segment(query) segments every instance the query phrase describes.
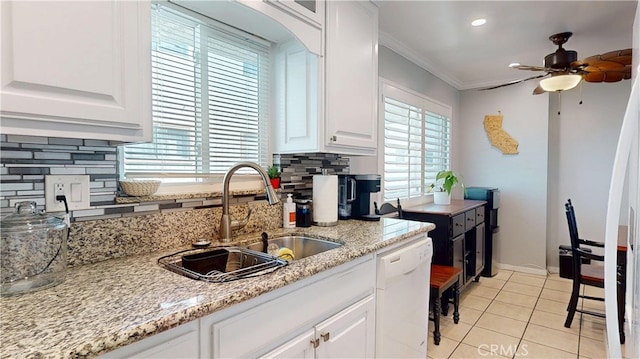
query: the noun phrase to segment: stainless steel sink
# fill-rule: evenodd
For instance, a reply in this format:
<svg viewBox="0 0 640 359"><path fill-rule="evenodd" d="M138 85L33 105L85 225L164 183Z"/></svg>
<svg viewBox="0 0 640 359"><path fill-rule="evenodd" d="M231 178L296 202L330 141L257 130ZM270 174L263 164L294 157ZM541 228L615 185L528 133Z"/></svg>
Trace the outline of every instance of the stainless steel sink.
<svg viewBox="0 0 640 359"><path fill-rule="evenodd" d="M294 260L305 258L311 256L333 249L343 246L339 243L338 243L310 237L295 235L293 236L288 236L276 237L268 239L268 251L271 253L276 254L278 249L285 247L293 250ZM248 249L256 251L263 251L264 242L258 242L247 246Z"/></svg>
<svg viewBox="0 0 640 359"><path fill-rule="evenodd" d="M224 248L202 250L190 250L182 251L163 257L158 260L159 264L170 270L188 277L195 279L218 283L223 282L257 276L271 272L287 264L287 261L278 258L274 256L244 248L232 247L226 247Z"/></svg>

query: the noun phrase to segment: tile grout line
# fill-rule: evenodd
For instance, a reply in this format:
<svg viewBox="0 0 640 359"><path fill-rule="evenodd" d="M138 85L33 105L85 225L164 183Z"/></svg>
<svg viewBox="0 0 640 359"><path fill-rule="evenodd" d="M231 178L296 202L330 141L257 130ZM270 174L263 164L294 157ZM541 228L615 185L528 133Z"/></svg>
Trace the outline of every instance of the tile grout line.
<svg viewBox="0 0 640 359"><path fill-rule="evenodd" d="M495 297L502 291L504 286L515 272L513 272L508 276L510 277L505 280L505 283L501 286L496 295L485 308L482 312L478 318L473 324L470 330L463 336L455 347L454 349L448 357L448 359L451 359L451 357L458 347L462 344L463 344L463 340L467 337L473 328L475 328L477 323L484 314L487 313L487 310L495 300Z"/></svg>
<svg viewBox="0 0 640 359"><path fill-rule="evenodd" d="M518 344L517 348L519 348L522 343L524 336L532 318L538 303L540 299L546 283L548 279L548 273L545 277L545 281L544 281L536 299L536 302L535 302L530 315L527 321L523 332L518 343ZM517 354L517 349L516 352L511 359L515 358Z"/></svg>
<svg viewBox="0 0 640 359"><path fill-rule="evenodd" d="M469 330L456 344L451 352L446 358L452 359L454 352L460 348L464 341L472 330L477 327L477 324L481 317L486 313L494 314L487 311L488 309L494 302L501 302L496 299L500 293L505 292L511 293L511 291L505 291L504 288L517 272L513 272L504 280L504 284L499 288L497 293L489 302L487 306L482 311L478 310L480 313L478 317ZM531 323L531 320L538 304L542 298L542 293L549 281L553 281L548 274L545 277L539 292L535 297L536 301L531 309L531 313L526 321L524 329L518 340L515 352L511 357L513 359L517 358L518 349L523 344L524 336ZM578 359L580 358L580 347L582 332L582 325L583 317L581 312L580 315L575 319L579 320L578 341L578 345L576 357ZM557 350L565 351L565 350L553 347L544 344L538 343L537 344ZM584 309L584 301L579 305ZM584 295L585 290L583 285L582 291Z"/></svg>

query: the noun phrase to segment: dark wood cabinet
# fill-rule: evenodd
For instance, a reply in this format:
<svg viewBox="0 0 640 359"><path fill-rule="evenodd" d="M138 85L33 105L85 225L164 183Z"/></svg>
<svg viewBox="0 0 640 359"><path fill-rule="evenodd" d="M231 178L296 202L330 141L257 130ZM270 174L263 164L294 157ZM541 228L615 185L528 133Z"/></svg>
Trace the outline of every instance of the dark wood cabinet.
<svg viewBox="0 0 640 359"><path fill-rule="evenodd" d="M485 265L484 261L485 243L485 201L471 200L452 200L451 205L436 205L432 203L410 207L403 207L403 219L435 223L436 227L430 234L434 244L434 252L432 263L457 267L463 270L463 276L462 287L472 279L477 281Z"/></svg>

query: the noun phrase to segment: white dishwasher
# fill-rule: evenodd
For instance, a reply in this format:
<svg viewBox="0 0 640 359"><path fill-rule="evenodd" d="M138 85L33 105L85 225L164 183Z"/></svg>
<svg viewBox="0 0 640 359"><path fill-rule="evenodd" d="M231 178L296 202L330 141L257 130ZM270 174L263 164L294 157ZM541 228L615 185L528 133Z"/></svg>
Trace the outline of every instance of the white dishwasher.
<svg viewBox="0 0 640 359"><path fill-rule="evenodd" d="M398 248L379 254L377 259L376 312L376 358L426 358L427 352L429 296L431 260L433 253L432 239L425 236Z"/></svg>

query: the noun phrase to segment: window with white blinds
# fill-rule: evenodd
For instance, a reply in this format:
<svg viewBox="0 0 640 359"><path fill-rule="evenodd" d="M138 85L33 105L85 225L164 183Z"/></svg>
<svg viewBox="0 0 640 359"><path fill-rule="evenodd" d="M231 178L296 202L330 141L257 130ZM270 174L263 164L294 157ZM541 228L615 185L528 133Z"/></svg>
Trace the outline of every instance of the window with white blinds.
<svg viewBox="0 0 640 359"><path fill-rule="evenodd" d="M434 182L437 172L444 169L449 169L450 163L451 112L450 108L412 92L384 82L382 89L384 112L384 122L383 195L386 202L397 198L406 199L423 196L428 192L427 187Z"/></svg>
<svg viewBox="0 0 640 359"><path fill-rule="evenodd" d="M270 44L265 41L220 24L205 23L189 15L160 4L154 4L152 10L152 89L153 143L129 145L123 147L123 165L125 174L172 175L190 175L223 173L234 164L241 161L254 161L264 166L268 164L269 75Z"/></svg>

